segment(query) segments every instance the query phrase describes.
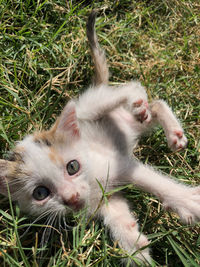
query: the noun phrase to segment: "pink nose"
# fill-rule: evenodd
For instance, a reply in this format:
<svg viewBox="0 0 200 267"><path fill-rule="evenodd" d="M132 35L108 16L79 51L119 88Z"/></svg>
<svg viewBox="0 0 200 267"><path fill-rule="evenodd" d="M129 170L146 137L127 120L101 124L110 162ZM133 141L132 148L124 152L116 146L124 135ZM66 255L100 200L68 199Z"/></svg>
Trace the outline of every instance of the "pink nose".
<svg viewBox="0 0 200 267"><path fill-rule="evenodd" d="M66 200L67 199L63 199L64 204L68 206L76 206L79 201L80 195L78 192L77 193L72 195L70 199Z"/></svg>
<svg viewBox="0 0 200 267"><path fill-rule="evenodd" d="M84 207L84 201L80 199L80 194L78 193L74 194L73 194L71 198L67 200L63 199L63 203L70 208L76 211L78 211Z"/></svg>

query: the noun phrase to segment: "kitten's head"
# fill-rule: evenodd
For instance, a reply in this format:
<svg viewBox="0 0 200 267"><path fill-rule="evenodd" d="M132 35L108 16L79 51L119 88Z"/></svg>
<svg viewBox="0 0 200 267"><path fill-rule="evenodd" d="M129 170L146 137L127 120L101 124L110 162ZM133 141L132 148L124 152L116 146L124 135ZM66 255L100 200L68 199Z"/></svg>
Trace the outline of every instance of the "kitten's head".
<svg viewBox="0 0 200 267"><path fill-rule="evenodd" d="M57 120L53 127L48 131L33 134L24 138L24 140L18 143L10 159L11 160L0 160L0 193L8 196L8 185L12 199L18 201L21 208L24 212L35 215L51 212L58 212L65 213L71 210L78 210L87 204L89 193L89 184L87 180L86 170L84 164L85 158L80 152L84 150L75 110L75 103L69 102L64 109L61 115Z"/></svg>

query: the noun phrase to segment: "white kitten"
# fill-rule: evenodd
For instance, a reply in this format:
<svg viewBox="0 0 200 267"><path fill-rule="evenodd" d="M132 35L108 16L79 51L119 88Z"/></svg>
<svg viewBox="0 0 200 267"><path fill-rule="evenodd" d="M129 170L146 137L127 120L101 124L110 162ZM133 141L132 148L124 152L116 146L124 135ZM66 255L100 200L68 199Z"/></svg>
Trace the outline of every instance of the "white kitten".
<svg viewBox="0 0 200 267"><path fill-rule="evenodd" d="M116 193L109 197L107 204L102 201L102 191L99 184L100 182L106 193L120 185L131 183L159 197L165 206L177 212L183 221L187 223L192 223L200 219L200 187L190 187L179 183L167 176L157 172L152 168L137 161L132 155L132 149L141 135L152 126L158 123L163 127L170 147L174 150L180 149L186 146L187 141L179 122L166 103L162 100L154 101L149 106L146 92L139 82L131 82L120 86L112 87L108 86L108 70L106 60L103 52L99 46L94 28L95 18L95 12L91 12L87 25L87 34L93 56L95 68L95 75L94 84L76 100L68 102L61 114L51 129L25 137L23 141L19 142L14 150L13 157L10 161L0 159L0 193L7 195L6 181L8 183L13 200L17 200L22 210L32 215L38 216L44 213L58 213L64 216L69 212L87 208L88 215L93 214L98 207L97 216L101 218L121 247L130 253L136 252L134 256L145 263L150 263L150 257L148 248L139 250L148 244L148 240L138 229L137 220L130 212L128 205L121 195Z"/></svg>

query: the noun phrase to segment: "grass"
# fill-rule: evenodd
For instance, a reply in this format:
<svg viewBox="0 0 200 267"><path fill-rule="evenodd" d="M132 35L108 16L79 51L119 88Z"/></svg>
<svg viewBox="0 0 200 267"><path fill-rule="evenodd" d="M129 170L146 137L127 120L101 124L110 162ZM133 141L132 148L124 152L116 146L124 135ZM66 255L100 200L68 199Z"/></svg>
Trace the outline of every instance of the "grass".
<svg viewBox="0 0 200 267"><path fill-rule="evenodd" d="M17 140L37 129L48 128L54 121L68 99L81 93L90 83L92 75L91 61L85 31L85 23L89 12L92 8L101 9L97 21L97 30L101 45L104 47L109 62L111 75L111 84L120 83L138 78L146 87L150 98L162 98L166 100L181 120L189 141L187 149L182 152L172 153L167 147L163 132L160 128L149 137L144 137L135 152L139 159L152 165L188 184L195 185L199 184L200 174L200 94L199 90L200 74L199 58L200 54L200 28L199 1L195 0L115 1L93 1L88 6L88 1L66 1L62 0L48 1L15 0L11 1L1 0L0 5L0 127L0 139L1 157L5 156ZM35 223L29 229L30 219L21 215L17 205L12 206L5 198L0 197L0 266L119 266L120 260L124 255L117 245L111 241L108 234L100 222L93 221L88 225L82 216L71 218L70 224L75 225L73 230L61 232L57 229L43 249L40 245L43 231L49 236L49 228L44 230L45 222ZM156 266L200 266L200 245L199 226L182 226L175 214L164 212L159 200L132 187L123 191L138 217L142 229L148 236L151 241L150 247Z"/></svg>

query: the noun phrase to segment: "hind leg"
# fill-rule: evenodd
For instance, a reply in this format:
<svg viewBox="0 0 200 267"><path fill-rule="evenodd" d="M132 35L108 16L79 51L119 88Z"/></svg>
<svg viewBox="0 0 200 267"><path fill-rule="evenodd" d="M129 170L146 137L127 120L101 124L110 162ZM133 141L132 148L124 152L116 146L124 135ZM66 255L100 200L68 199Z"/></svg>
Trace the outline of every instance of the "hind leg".
<svg viewBox="0 0 200 267"><path fill-rule="evenodd" d="M179 215L183 222L190 223L200 222L200 186L192 187L183 184L168 176L163 174L156 171L151 167L138 162L139 161L133 161L129 166L128 170L130 171L129 176L130 182L146 191L151 193L155 195L162 201L165 208L168 208L174 211Z"/></svg>
<svg viewBox="0 0 200 267"><path fill-rule="evenodd" d="M142 132L152 127L156 124L160 124L163 128L167 139L168 145L173 151L179 150L185 148L187 144L187 139L182 128L180 123L168 105L162 100L157 100L153 101L149 106L148 102L147 97L144 93L143 87L141 87L141 93L138 93L137 97L132 98L132 103L129 104L132 108L131 112L134 116L137 121L142 123L136 127L140 128Z"/></svg>
<svg viewBox="0 0 200 267"><path fill-rule="evenodd" d="M133 254L130 266L134 266L139 262L143 264L147 264L150 265L151 257L150 259L149 249L146 247L149 243L145 235L140 232L138 228L137 221L130 212L127 204L125 200L119 196L114 195L108 199L108 203L105 203L102 207L100 211L102 218L103 216L104 223L109 229L114 240L117 241L121 248L122 248L130 254Z"/></svg>

